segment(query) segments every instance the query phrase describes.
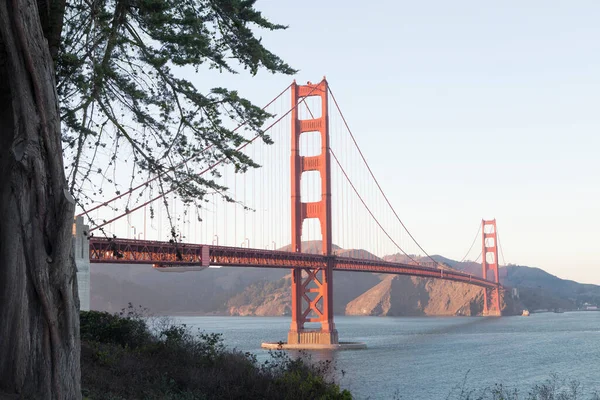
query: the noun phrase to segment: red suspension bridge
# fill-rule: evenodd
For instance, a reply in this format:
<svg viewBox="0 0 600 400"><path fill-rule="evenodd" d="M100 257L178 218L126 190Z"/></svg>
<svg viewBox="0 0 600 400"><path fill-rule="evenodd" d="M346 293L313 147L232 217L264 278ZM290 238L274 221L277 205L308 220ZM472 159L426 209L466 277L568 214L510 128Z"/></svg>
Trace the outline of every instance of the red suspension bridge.
<svg viewBox="0 0 600 400"><path fill-rule="evenodd" d="M176 271L197 270L211 266L277 268L286 268L292 271L292 319L287 344L309 344L334 345L339 342L333 315L333 271L356 271L397 274L462 282L482 287L484 294L484 315L501 315L497 232L495 220L482 221L482 278L456 270L439 263L426 252L407 229L381 187L360 148L325 78L317 84L298 85L294 82L264 108L275 117L264 131L273 137L275 145L259 145L258 134L238 148L263 167L239 174L224 158L206 166L202 174L219 173L228 193L209 193L195 208L176 199L175 188L153 194L147 190L150 182L141 182L123 193L80 214L94 221L85 239L78 238L76 258L88 259L92 263L151 264L158 269ZM148 230L147 208L152 216ZM106 208L113 211L113 217L107 217ZM77 230L82 231L82 221L78 219ZM105 235L89 235L94 231L101 231ZM166 215L169 227L163 231ZM133 196L135 191L142 191L143 195ZM225 195L234 201L221 200Z"/></svg>

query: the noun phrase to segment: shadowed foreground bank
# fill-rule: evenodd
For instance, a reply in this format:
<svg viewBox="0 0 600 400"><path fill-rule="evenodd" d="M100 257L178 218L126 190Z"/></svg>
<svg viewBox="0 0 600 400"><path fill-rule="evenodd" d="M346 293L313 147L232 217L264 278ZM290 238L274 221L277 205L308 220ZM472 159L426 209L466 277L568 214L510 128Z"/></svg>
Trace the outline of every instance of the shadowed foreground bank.
<svg viewBox="0 0 600 400"><path fill-rule="evenodd" d="M84 398L113 400L138 398L153 399L352 399L350 393L339 388L331 379L333 367L328 362L308 363L298 359L292 360L283 352L273 352L270 360L259 364L253 355L225 349L220 334L192 334L183 326L176 326L164 320L147 320L130 308L129 312L116 315L95 311L81 312L81 334L82 390Z"/></svg>
<svg viewBox="0 0 600 400"><path fill-rule="evenodd" d="M144 318L132 308L117 315L100 312L81 312L82 357L82 383L84 399L247 399L352 399L351 393L342 390L331 380L336 374L333 366L326 362L316 363L290 359L285 352L275 351L268 362L258 363L253 355L225 349L220 334L192 334L183 326L177 326L167 319ZM466 379L442 398L449 400L599 400L598 395L582 395L583 384L588 388L595 386L595 382L583 382L569 381L554 377L525 391L517 392L508 385L473 389ZM392 399L413 399L415 394L397 391ZM381 398L373 394L370 399Z"/></svg>

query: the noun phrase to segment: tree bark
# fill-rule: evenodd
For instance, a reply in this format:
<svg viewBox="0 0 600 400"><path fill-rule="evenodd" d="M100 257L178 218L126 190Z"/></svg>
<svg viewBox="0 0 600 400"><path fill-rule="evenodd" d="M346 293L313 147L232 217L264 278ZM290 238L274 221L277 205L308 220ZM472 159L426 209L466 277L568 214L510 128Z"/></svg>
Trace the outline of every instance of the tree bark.
<svg viewBox="0 0 600 400"><path fill-rule="evenodd" d="M61 134L53 62L43 33L35 0L1 0L0 5L0 398L15 395L19 398L46 399L81 399L80 380L79 303L77 291L76 269L72 253L72 232L74 203L67 190L62 159Z"/></svg>

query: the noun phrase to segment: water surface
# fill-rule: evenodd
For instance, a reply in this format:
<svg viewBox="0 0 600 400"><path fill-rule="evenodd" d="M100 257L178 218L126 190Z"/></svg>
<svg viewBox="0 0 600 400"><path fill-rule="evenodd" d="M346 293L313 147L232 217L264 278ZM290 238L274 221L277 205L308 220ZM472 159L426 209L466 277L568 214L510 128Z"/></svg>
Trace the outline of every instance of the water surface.
<svg viewBox="0 0 600 400"><path fill-rule="evenodd" d="M341 341L359 341L367 343L367 350L329 351L312 352L314 358L335 360L338 369L340 386L350 390L356 398L387 399L396 397L416 400L445 399L452 390L466 379L468 388L478 389L500 383L516 388L525 393L535 384L547 380L553 372L567 379L577 379L582 383L584 392L600 391L600 312L574 312L558 314L547 313L521 317L486 318L478 317L423 317L419 318L371 317L336 317L335 321ZM195 329L222 333L227 347L255 353L260 360L268 358L268 352L259 348L262 341L285 341L290 322L289 317L176 317L179 321Z"/></svg>

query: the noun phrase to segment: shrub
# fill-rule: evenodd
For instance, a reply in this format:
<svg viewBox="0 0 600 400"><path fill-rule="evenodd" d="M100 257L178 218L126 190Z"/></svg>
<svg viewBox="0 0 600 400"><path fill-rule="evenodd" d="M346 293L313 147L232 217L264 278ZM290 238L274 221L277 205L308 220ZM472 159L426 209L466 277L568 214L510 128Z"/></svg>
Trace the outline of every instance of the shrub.
<svg viewBox="0 0 600 400"><path fill-rule="evenodd" d="M145 321L140 317L132 315L123 316L110 314L106 312L92 311L82 311L80 314L80 333L82 341L92 341L96 342L117 344L125 347L136 348L149 343L152 336L147 328Z"/></svg>
<svg viewBox="0 0 600 400"><path fill-rule="evenodd" d="M271 359L260 365L254 355L226 349L221 335L205 333L192 334L185 325L176 325L166 320L154 321L143 317L141 310L130 307L117 315L94 311L81 313L82 361L82 394L95 400L140 398L149 399L224 399L249 398L272 399L352 399L350 392L341 389L331 379L331 371L334 367L328 362L312 363L307 357L292 359L282 351L271 352ZM149 328L148 322L153 326L154 330Z"/></svg>

